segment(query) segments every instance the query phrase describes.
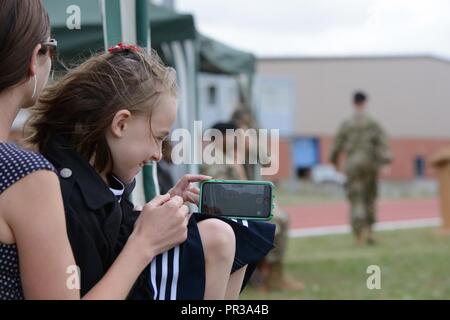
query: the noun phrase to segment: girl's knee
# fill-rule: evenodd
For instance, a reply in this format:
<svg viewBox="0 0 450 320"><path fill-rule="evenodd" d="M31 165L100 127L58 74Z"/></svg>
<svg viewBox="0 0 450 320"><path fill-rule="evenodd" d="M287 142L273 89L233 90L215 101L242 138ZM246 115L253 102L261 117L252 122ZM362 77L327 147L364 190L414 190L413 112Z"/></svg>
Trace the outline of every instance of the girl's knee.
<svg viewBox="0 0 450 320"><path fill-rule="evenodd" d="M212 256L216 257L229 258L230 256L234 258L236 241L234 231L230 225L218 219L208 219L200 222L198 225L199 230L202 241L203 248L205 253L205 259Z"/></svg>

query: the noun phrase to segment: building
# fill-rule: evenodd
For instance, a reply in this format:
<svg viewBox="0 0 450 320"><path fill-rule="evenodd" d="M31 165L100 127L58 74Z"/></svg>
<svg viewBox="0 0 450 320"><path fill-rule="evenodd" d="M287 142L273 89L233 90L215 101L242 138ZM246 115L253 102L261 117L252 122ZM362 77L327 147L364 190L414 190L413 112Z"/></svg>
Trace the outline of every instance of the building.
<svg viewBox="0 0 450 320"><path fill-rule="evenodd" d="M450 61L427 56L408 56L404 57L309 58L264 58L257 61L257 76L255 90L255 101L262 127L271 128L281 128L280 171L274 179L286 179L296 174L303 174L319 163L327 163L329 151L333 136L342 120L352 113L352 95L355 90L363 90L369 95L368 112L381 123L389 136L394 158L390 173L384 174L384 178L399 180L433 177L434 173L427 163L428 158L437 150L450 144Z"/></svg>
<svg viewBox="0 0 450 320"><path fill-rule="evenodd" d="M198 94L199 112L204 130L211 128L216 122L222 122L229 121L234 110L239 103L238 85L235 77L228 75L224 75L205 73L200 73L198 77Z"/></svg>
<svg viewBox="0 0 450 320"><path fill-rule="evenodd" d="M260 58L257 63L258 79L255 94L259 118L265 128L280 127L281 121L287 130L281 130L280 163L280 171L274 179L285 179L296 173L300 174L318 164L328 162L329 149L336 131L342 120L352 113L352 97L354 90L364 90L369 95L368 108L369 113L382 124L389 137L394 157L390 172L384 174L384 178L403 180L434 176L433 170L427 164L427 159L437 150L450 144L450 61L427 56L408 57L313 58Z"/></svg>
<svg viewBox="0 0 450 320"><path fill-rule="evenodd" d="M270 179L283 180L306 175L317 165L328 163L328 156L333 137L340 123L352 113L352 96L355 90L364 90L369 95L368 112L381 123L389 137L394 159L389 172L384 172L382 178L394 180L408 180L434 177L434 171L428 164L429 157L443 146L450 146L450 129L448 124L450 117L450 61L428 56L399 56L393 57L302 58L262 58L257 61L257 73L254 80L253 102L260 127L270 129L280 129L280 168L278 174ZM217 121L226 121L230 116L238 101L236 77L202 73L199 77L199 107L205 130Z"/></svg>

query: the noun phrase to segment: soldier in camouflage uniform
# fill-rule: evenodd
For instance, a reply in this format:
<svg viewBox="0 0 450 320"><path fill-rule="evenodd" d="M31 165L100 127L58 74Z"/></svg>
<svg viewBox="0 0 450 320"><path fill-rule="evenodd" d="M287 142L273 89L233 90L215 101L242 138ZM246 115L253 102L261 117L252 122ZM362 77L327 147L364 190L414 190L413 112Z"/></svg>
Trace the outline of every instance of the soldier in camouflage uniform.
<svg viewBox="0 0 450 320"><path fill-rule="evenodd" d="M378 174L380 167L391 162L391 156L388 145L387 137L378 123L367 115L365 108L367 98L365 94L361 92L357 92L354 96L354 101L355 111L352 117L344 122L341 126L338 132L331 150L330 160L337 167L340 153L346 153L346 158L345 171L347 176L347 180L345 186L348 199L350 203L351 211L350 213L352 229L358 244L362 244L364 231L367 231L367 244L374 244L372 227L376 219L375 204L377 196L377 184Z"/></svg>
<svg viewBox="0 0 450 320"><path fill-rule="evenodd" d="M216 152L222 152L223 156L224 164L212 164L210 165L204 164L200 166L200 173L213 177L214 179L237 180L248 180L244 169L242 165L235 163L237 162L232 160L232 164L226 162L231 162L225 160L227 156L226 145L226 140L221 141L213 141L216 145ZM238 128L232 123L216 123L212 128L220 131L224 137L226 139L226 130L235 130ZM216 157L218 156L216 153Z"/></svg>

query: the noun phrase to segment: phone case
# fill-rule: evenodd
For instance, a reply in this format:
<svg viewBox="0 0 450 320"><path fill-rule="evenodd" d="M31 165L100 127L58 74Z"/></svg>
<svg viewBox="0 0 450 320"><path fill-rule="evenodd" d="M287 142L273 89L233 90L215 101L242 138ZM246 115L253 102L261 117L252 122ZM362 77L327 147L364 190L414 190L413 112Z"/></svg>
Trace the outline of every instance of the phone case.
<svg viewBox="0 0 450 320"><path fill-rule="evenodd" d="M222 216L224 217L238 219L252 220L265 221L270 221L273 217L273 211L275 206L274 204L275 196L273 191L274 187L273 183L269 181L263 181L241 180L228 180L214 179L209 180L205 180L200 183L199 211L201 211L202 206L203 192L203 186L207 183L214 183L216 182L221 183L244 184L255 184L270 185L272 188L272 203L270 209L270 215L266 218L249 217L243 216Z"/></svg>

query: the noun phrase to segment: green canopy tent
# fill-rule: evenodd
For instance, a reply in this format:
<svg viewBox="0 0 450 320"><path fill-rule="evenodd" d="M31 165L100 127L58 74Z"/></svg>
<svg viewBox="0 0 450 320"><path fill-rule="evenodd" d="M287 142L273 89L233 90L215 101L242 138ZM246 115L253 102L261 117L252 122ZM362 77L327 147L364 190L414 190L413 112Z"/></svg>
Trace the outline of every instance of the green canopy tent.
<svg viewBox="0 0 450 320"><path fill-rule="evenodd" d="M104 51L105 47L101 11L101 7L99 1L86 0L43 0L49 14L52 26L52 32L59 42L59 52L65 62L78 62L88 57L91 53L99 51ZM169 43L173 41L182 41L188 39L195 39L197 36L194 24L193 16L189 14L180 14L165 8L148 3L148 10L150 21L152 47L158 49L162 43ZM73 28L75 21L73 20L71 6L78 6L80 11L80 29Z"/></svg>
<svg viewBox="0 0 450 320"><path fill-rule="evenodd" d="M249 102L251 82L255 64L255 57L251 54L234 49L219 42L198 33L195 28L194 19L191 14L181 14L169 9L153 5L148 1L148 14L150 21L151 47L156 49L165 62L176 68L179 88L179 112L175 127L188 129L193 132L194 121L201 118L199 112L197 100L197 75L199 71L204 72L226 74L238 76L241 92L241 96ZM102 18L102 9L99 1L85 0L44 0L52 25L52 33L58 41L58 50L62 61L69 66L81 62L95 52L102 51L106 48ZM137 184L138 202L142 203L148 200L158 193L155 165L144 169L143 176L138 177ZM178 178L187 172L195 173L198 169L196 165L192 164L185 166L176 166L175 178ZM73 6L77 6L80 14L79 29L77 29ZM201 147L194 144L194 149ZM189 152L196 155L196 150Z"/></svg>
<svg viewBox="0 0 450 320"><path fill-rule="evenodd" d="M234 48L201 34L197 34L200 50L200 72L225 74L237 76L241 99L245 106L251 106L252 81L255 70L255 63L256 59L254 55Z"/></svg>
<svg viewBox="0 0 450 320"><path fill-rule="evenodd" d="M211 73L228 74L235 75L244 73L245 74L253 74L255 71L255 57L253 54L241 51L201 34L196 34L199 40L201 64L201 71Z"/></svg>
<svg viewBox="0 0 450 320"><path fill-rule="evenodd" d="M253 54L232 48L224 44L197 32L195 28L193 15L187 14L181 14L166 8L154 5L149 3L149 11L152 47L161 52L161 45L175 41L183 41L187 39L196 39L197 50L200 55L200 70L204 72L236 75L241 74L254 74L255 58ZM104 50L104 39L100 5L98 1L86 0L44 0L52 22L52 32L60 42L59 51L65 61L75 61L86 58L93 52ZM81 19L80 24L81 29L71 29L71 11L67 9L73 4L80 8Z"/></svg>

